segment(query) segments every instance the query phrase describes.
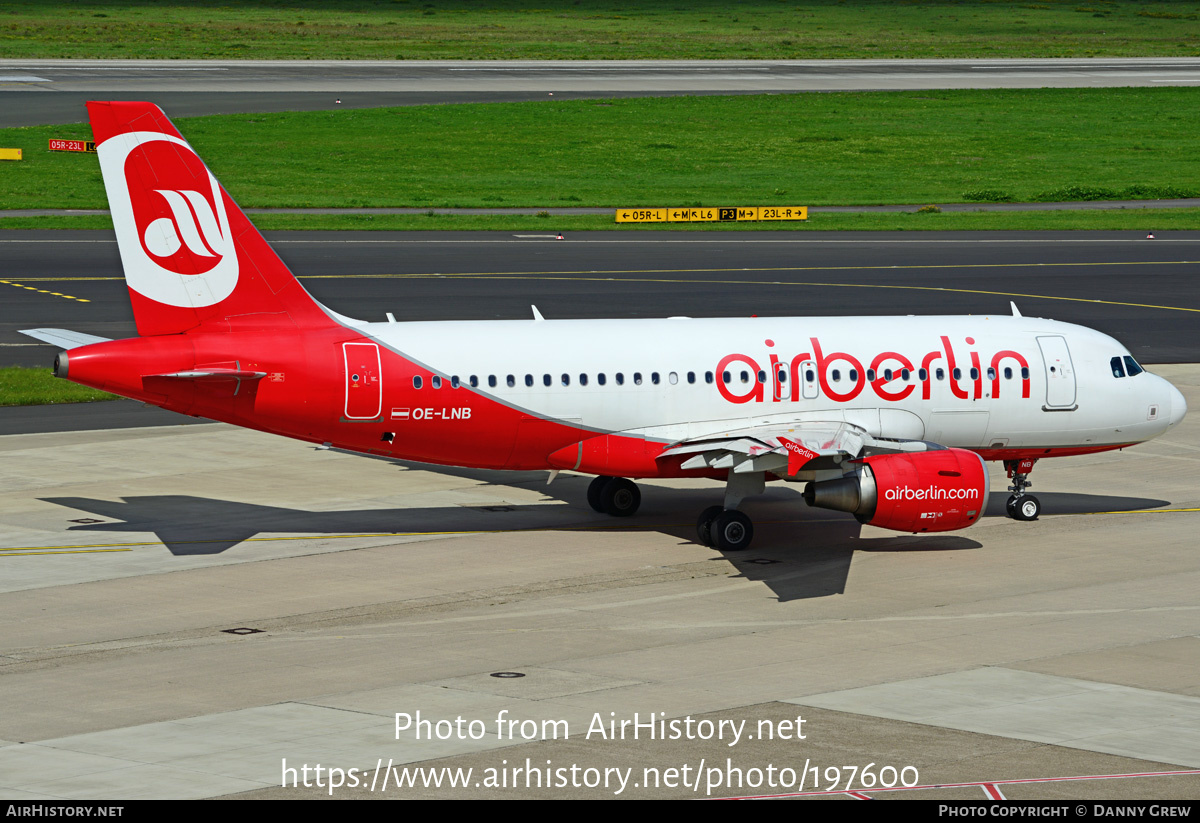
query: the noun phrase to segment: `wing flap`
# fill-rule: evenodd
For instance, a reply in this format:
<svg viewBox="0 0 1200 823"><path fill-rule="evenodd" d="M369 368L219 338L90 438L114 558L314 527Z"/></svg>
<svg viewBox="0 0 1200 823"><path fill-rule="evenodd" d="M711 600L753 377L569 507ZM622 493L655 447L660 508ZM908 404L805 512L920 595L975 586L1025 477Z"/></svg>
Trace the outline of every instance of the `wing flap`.
<svg viewBox="0 0 1200 823"><path fill-rule="evenodd" d="M658 457L689 456L681 465L683 470L728 469L735 474L770 472L782 477L794 477L803 471L836 470L846 461L872 454L895 452L925 451L938 446L927 442L876 438L860 427L841 421L806 421L802 422L766 425L735 430L693 441L680 441L665 449Z"/></svg>

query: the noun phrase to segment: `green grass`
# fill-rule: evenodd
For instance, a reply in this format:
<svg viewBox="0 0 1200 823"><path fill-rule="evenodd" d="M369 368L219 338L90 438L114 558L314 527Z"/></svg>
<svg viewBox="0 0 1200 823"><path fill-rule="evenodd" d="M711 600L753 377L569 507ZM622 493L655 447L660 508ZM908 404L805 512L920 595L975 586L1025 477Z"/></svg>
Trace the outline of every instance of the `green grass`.
<svg viewBox="0 0 1200 823"><path fill-rule="evenodd" d="M521 59L739 58L970 57L1188 56L1200 53L1200 3L1193 0L1036 0L1032 2L985 0L754 0L748 2L653 0L635 3L606 0L490 0L486 5L466 0L256 0L197 0L178 2L94 0L54 3L27 1L0 5L0 53L7 57L202 58Z"/></svg>
<svg viewBox="0 0 1200 823"><path fill-rule="evenodd" d="M811 213L808 222L660 224L616 224L611 216L569 216L538 218L532 216L414 215L252 215L252 222L262 231L306 230L395 231L448 230L547 233L563 231L569 240L574 231L769 231L792 230L842 231L1061 230L1103 230L1156 231L1200 229L1200 208L1154 209L1068 210L1011 212L873 213ZM112 229L108 217L62 217L6 218L0 221L0 229Z"/></svg>
<svg viewBox="0 0 1200 823"><path fill-rule="evenodd" d="M0 368L0 406L16 406L88 402L119 399L115 395L82 386L53 376L52 371L48 369L15 367Z"/></svg>
<svg viewBox="0 0 1200 823"><path fill-rule="evenodd" d="M243 207L484 207L895 204L992 200L1058 200L1097 195L1185 197L1200 192L1200 154L1194 151L1194 125L1200 121L1200 94L1190 88L1066 89L850 93L528 102L183 118L176 124ZM91 129L82 125L0 130L0 145L25 148L25 160L2 166L0 201L7 208L104 208L106 201L95 156L46 151L49 137L88 137Z"/></svg>

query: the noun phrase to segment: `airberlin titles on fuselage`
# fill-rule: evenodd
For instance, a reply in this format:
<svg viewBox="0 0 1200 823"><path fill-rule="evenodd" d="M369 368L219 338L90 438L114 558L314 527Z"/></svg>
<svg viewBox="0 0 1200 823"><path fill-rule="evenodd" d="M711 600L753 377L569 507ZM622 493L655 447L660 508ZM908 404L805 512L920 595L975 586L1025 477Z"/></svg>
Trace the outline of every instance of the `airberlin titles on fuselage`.
<svg viewBox="0 0 1200 823"><path fill-rule="evenodd" d="M969 365L960 366L949 336L940 335L942 346L914 360L899 352L883 351L873 357L866 368L858 358L846 352L824 350L817 337L809 337L810 351L798 353L786 360L771 352L765 369L752 355L729 353L718 362L716 385L721 396L730 403L799 401L805 381L811 382L805 364L813 371L824 395L835 402L849 402L858 397L869 384L881 401L903 401L921 385L921 399L931 399L932 383L948 375L950 389L955 398L979 400L984 396L985 371L978 351L968 350ZM986 378L990 383L990 398L1000 397L1001 376L1012 380L1014 366L1021 383L1021 398L1030 398L1030 376L1028 359L1019 352L1006 349L995 352L988 362ZM749 387L739 394L738 386L728 373L734 364L742 364L750 372L741 383ZM841 391L841 364L845 364L848 389ZM906 384L894 390L888 385L898 379ZM775 341L766 338L763 345L774 349ZM974 346L975 338L965 337L965 344ZM959 381L965 381L971 388L963 388ZM908 382L915 372L917 382ZM770 397L766 392L767 383L771 388ZM962 377L964 367L969 377Z"/></svg>

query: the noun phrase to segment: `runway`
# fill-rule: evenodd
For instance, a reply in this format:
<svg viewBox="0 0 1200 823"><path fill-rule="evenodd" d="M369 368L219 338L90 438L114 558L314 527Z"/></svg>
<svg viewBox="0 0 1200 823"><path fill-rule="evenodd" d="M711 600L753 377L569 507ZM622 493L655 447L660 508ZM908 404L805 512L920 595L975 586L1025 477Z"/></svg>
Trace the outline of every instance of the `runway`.
<svg viewBox="0 0 1200 823"><path fill-rule="evenodd" d="M1200 84L1200 58L1107 58L1097 59L985 60L648 61L310 61L0 60L0 126L82 122L87 99L152 99L176 117L204 114L440 103L544 99L549 95L575 97L983 88L1066 88Z"/></svg>
<svg viewBox="0 0 1200 823"><path fill-rule="evenodd" d="M553 233L529 236L481 232L281 232L267 234L277 251L319 301L352 318L382 320L389 310L398 320L527 318L535 303L546 317L785 316L1011 313L1010 301L1024 314L1084 324L1117 337L1147 363L1197 362L1200 336L1200 233L1170 231L1149 242L1142 233L1103 232L987 233L762 233L580 232L557 242ZM1 236L0 364L45 365L57 351L17 333L22 328L68 328L112 338L136 334L113 237L102 231L7 232Z"/></svg>

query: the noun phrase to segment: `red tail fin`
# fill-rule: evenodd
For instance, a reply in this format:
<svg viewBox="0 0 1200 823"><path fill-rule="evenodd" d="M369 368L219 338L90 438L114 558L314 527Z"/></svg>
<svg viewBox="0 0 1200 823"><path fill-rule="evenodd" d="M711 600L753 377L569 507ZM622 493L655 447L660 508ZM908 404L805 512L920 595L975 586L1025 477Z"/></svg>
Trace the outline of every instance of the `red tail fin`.
<svg viewBox="0 0 1200 823"><path fill-rule="evenodd" d="M88 109L138 331L143 336L199 331L287 328L329 324L329 318L298 282L158 107L145 102L88 102Z"/></svg>

